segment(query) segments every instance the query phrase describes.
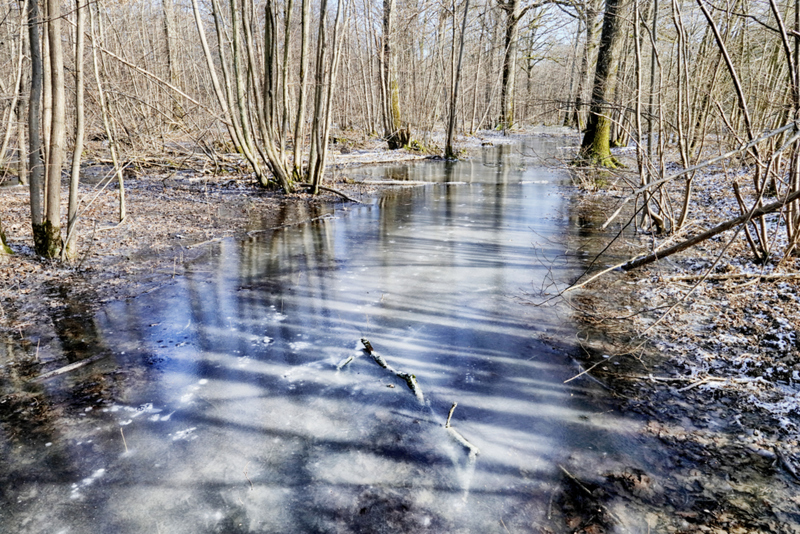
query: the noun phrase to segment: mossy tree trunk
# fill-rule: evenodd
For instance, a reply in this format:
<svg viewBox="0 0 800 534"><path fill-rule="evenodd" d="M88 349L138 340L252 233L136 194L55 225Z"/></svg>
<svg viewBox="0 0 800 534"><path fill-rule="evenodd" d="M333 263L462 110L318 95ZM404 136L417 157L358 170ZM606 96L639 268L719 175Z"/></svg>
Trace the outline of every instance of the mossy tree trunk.
<svg viewBox="0 0 800 534"><path fill-rule="evenodd" d="M0 221L0 257L12 253L12 250L8 247L4 230L2 225L2 221Z"/></svg>
<svg viewBox="0 0 800 534"><path fill-rule="evenodd" d="M603 23L594 80L591 103L587 125L581 148L581 157L595 164L613 169L619 165L611 155L610 150L611 125L610 110L611 105L610 101L615 84L619 61L620 50L624 35L622 30L624 22L622 14L624 0L606 0L606 8L603 19Z"/></svg>
<svg viewBox="0 0 800 534"><path fill-rule="evenodd" d="M397 76L397 58L393 48L394 16L395 0L384 0L383 7L383 24L382 73L381 94L383 102L384 130L389 149L395 150L407 145L410 141L410 132L408 128L403 128L400 100L399 87Z"/></svg>

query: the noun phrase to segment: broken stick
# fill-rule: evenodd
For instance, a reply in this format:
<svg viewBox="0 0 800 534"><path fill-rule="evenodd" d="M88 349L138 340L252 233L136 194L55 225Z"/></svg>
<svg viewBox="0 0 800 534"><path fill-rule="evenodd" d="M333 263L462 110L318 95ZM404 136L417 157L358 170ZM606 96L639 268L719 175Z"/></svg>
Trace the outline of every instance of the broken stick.
<svg viewBox="0 0 800 534"><path fill-rule="evenodd" d="M415 375L395 370L382 356L375 352L369 340L365 338L361 338L364 349L375 361L378 365L394 374L399 378L403 379L414 394L418 401L422 404L424 404L424 396L419 386Z"/></svg>

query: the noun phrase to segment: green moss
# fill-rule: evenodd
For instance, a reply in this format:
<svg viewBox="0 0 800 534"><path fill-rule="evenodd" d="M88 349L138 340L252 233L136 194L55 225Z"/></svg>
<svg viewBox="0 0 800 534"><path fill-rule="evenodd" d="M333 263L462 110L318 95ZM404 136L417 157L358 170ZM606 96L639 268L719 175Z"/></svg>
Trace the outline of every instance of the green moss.
<svg viewBox="0 0 800 534"><path fill-rule="evenodd" d="M43 224L39 225L33 224L33 231L34 243L37 254L47 258L57 258L62 247L60 226L56 226L46 220Z"/></svg>

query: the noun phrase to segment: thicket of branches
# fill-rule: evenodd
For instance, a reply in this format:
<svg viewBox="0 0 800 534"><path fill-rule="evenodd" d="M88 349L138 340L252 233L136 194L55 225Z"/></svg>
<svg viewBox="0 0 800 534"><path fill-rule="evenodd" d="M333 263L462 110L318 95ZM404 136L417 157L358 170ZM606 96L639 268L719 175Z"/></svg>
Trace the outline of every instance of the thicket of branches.
<svg viewBox="0 0 800 534"><path fill-rule="evenodd" d="M689 221L694 172L675 177L683 186L683 197L670 198L661 185L670 181L666 154L676 152L681 168L690 168L719 152L736 151L726 165L747 166L750 187L733 190L743 213L757 214L767 198L781 199L800 189L795 120L799 107L800 10L796 2L732 0L720 3L704 0L506 0L279 0L45 1L9 1L0 14L0 168L33 183L31 203L38 252L49 256L68 251L60 231L60 198L48 196L60 179L61 156L80 164L83 138L106 141L120 193L120 219L125 217L123 167L132 161L159 157L176 147L214 158L237 153L260 183L290 191L302 186L315 192L324 181L330 135L382 136L390 146L433 146L431 132L447 128L466 134L488 128L507 131L518 125L544 124L589 127L583 153L596 164L615 165L605 145L636 145L639 176L630 186L641 214L639 225L661 232L677 232ZM775 233L761 215L743 226L754 255L764 259L774 252L777 234L784 253L797 246L800 218L794 203L781 207ZM778 132L738 152L739 147L773 131ZM37 88L37 52L42 70L41 94ZM80 200L72 199L71 223L76 220Z"/></svg>

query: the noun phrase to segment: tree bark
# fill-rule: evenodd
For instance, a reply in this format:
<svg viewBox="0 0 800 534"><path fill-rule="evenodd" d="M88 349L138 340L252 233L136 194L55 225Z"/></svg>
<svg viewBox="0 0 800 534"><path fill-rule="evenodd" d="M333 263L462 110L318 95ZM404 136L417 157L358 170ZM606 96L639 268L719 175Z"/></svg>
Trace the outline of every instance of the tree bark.
<svg viewBox="0 0 800 534"><path fill-rule="evenodd" d="M61 39L61 23L60 2L56 0L47 0L48 18L46 24L49 48L51 95L52 99L49 144L46 148L48 153L45 182L46 186L45 218L42 229L42 245L41 252L45 257L56 258L61 248L61 230L60 225L61 205L61 177L66 129L65 122L66 106L63 53Z"/></svg>
<svg viewBox="0 0 800 534"><path fill-rule="evenodd" d="M84 63L83 59L86 0L76 0L75 78L75 141L73 149L70 181L69 188L68 225L66 241L64 249L64 258L73 259L77 256L76 233L78 205L78 188L80 176L80 169L85 135L84 114Z"/></svg>
<svg viewBox="0 0 800 534"><path fill-rule="evenodd" d="M516 76L516 65L518 42L518 27L522 14L520 10L520 0L498 0L498 4L505 13L506 18L504 36L504 56L502 70L501 101L501 115L498 122L504 131L512 127L514 123L514 100Z"/></svg>
<svg viewBox="0 0 800 534"><path fill-rule="evenodd" d="M42 51L40 45L39 27L40 21L38 1L28 1L28 25L31 61L31 83L29 95L28 115L29 145L29 175L31 218L35 249L38 254L43 255L44 244L41 240L43 233L44 210L43 205L43 180L44 168L42 162L42 152L40 120L43 78L43 70Z"/></svg>
<svg viewBox="0 0 800 534"><path fill-rule="evenodd" d="M383 14L382 87L384 126L384 130L389 149L394 150L402 148L410 142L410 131L403 129L402 117L400 106L399 86L397 76L397 57L394 50L394 24L393 20L394 16L395 0L383 0Z"/></svg>
<svg viewBox="0 0 800 534"><path fill-rule="evenodd" d="M590 110L586 129L581 148L581 157L595 164L606 167L614 168L619 165L610 154L610 139L611 121L609 112L610 100L615 83L619 62L620 50L624 35L622 29L624 22L622 15L624 0L606 0L606 10L604 14L600 45L595 73Z"/></svg>
<svg viewBox="0 0 800 534"><path fill-rule="evenodd" d="M451 93L450 111L445 152L445 157L449 159L457 157L453 148L453 140L455 127L457 106L461 76L467 19L469 8L469 0L465 0L465 4L460 39L458 62L456 69L454 86ZM455 11L453 14L455 26Z"/></svg>

